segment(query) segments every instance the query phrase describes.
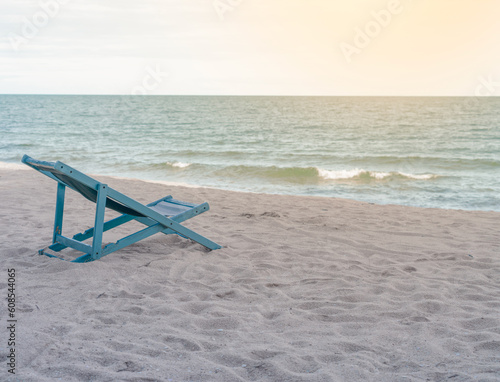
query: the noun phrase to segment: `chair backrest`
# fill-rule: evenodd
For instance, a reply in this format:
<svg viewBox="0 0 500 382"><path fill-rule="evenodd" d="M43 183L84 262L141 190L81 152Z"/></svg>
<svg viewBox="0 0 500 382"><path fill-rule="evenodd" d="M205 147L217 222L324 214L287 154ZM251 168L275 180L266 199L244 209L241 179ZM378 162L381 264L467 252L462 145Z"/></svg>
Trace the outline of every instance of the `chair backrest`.
<svg viewBox="0 0 500 382"><path fill-rule="evenodd" d="M100 182L61 162L54 162L40 161L30 157L27 155L23 155L22 162L47 176L79 193L87 199L95 203L97 199L97 186ZM120 213L135 216L143 216L142 214L117 201L107 197L106 202L106 207L116 211Z"/></svg>

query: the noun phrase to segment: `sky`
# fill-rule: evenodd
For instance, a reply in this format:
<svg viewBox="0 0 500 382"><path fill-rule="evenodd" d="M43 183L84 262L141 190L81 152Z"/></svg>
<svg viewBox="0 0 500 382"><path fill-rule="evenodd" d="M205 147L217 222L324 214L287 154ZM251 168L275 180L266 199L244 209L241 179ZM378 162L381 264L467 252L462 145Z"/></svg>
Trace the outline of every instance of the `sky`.
<svg viewBox="0 0 500 382"><path fill-rule="evenodd" d="M0 0L0 94L67 94L232 95L448 96L500 96L500 0L172 0Z"/></svg>

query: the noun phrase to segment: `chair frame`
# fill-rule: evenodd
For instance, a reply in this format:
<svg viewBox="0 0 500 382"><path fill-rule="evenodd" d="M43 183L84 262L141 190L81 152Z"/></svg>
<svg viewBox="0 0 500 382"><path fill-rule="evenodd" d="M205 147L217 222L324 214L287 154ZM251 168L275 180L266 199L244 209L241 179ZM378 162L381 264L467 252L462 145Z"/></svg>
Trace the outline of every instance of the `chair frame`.
<svg viewBox="0 0 500 382"><path fill-rule="evenodd" d="M71 261L81 263L93 261L160 232L164 234L176 234L184 238L190 239L211 250L218 250L222 246L179 224L186 220L209 210L209 203L195 204L176 200L170 195L146 205L138 202L131 198L63 163L58 161L54 162L39 161L25 155L22 162L58 182L52 245L40 250L38 254L63 259L46 251L59 252L69 247L85 254ZM70 238L62 235L66 186L80 193L76 188L56 177L61 174L68 178L97 192L95 219L93 227ZM147 226L147 227L120 239L103 247L102 243L103 233L133 220L137 221ZM111 199L141 215L135 216L125 213L113 219L105 221L106 202ZM176 215L168 217L150 208L162 202L190 208ZM83 241L92 238L92 245L83 243Z"/></svg>

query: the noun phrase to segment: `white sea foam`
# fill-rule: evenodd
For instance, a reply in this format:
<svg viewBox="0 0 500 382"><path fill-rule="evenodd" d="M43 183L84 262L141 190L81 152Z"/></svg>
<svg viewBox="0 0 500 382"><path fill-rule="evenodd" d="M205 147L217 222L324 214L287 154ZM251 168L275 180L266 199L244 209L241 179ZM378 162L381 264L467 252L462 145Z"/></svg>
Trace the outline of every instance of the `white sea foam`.
<svg viewBox="0 0 500 382"><path fill-rule="evenodd" d="M177 162L167 162L167 164L173 167L182 168L186 168L191 165L191 163Z"/></svg>
<svg viewBox="0 0 500 382"><path fill-rule="evenodd" d="M367 175L376 179L383 179L390 176L390 173L382 172L378 172L368 171L361 169L356 168L351 170L340 170L334 171L330 170L326 170L318 168L317 170L320 177L327 180L351 179L360 177L364 175Z"/></svg>
<svg viewBox="0 0 500 382"><path fill-rule="evenodd" d="M392 173L380 172L376 172L368 171L369 176L378 179L384 179L392 175L390 174Z"/></svg>
<svg viewBox="0 0 500 382"><path fill-rule="evenodd" d="M357 169L351 170L344 170L334 171L326 170L318 168L317 170L320 177L327 180L346 179L348 179L356 177L360 175L364 170Z"/></svg>
<svg viewBox="0 0 500 382"><path fill-rule="evenodd" d="M369 171L362 169L357 168L350 170L338 170L336 171L317 168L318 174L320 177L326 180L332 180L353 179L362 177L371 178L378 180L382 180L392 176L398 176L418 180L428 180L433 179L439 176L432 174L423 174L419 175L403 173L399 172L389 172Z"/></svg>
<svg viewBox="0 0 500 382"><path fill-rule="evenodd" d="M418 175L403 173L401 173L399 174L403 176L412 179L423 180L427 180L437 178L438 176L434 174L426 174Z"/></svg>

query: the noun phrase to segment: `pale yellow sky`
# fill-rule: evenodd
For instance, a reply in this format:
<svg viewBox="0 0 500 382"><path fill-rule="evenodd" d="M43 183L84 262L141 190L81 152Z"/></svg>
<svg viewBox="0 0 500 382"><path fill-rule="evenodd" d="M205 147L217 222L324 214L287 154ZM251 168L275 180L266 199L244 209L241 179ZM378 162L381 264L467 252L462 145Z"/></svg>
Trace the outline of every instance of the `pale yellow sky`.
<svg viewBox="0 0 500 382"><path fill-rule="evenodd" d="M45 0L46 7L41 7L42 2L27 0L3 0L0 6L0 93L165 94L342 95L474 95L479 91L483 95L500 95L500 0L214 0L144 0L140 2L129 0Z"/></svg>

